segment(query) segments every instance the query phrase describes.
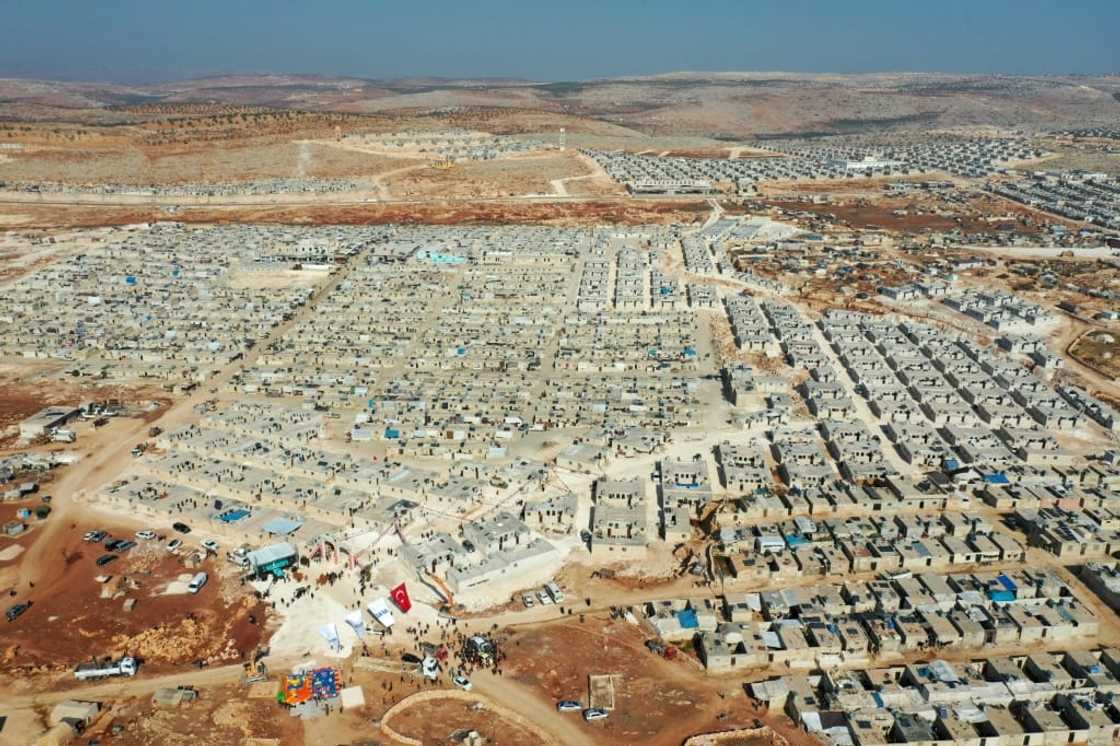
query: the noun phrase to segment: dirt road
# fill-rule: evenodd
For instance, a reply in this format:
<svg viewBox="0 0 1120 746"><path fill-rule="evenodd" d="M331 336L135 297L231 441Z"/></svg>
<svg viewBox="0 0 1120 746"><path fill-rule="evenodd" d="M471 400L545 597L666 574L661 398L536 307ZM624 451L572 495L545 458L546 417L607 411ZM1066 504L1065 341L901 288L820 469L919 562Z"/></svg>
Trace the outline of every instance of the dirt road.
<svg viewBox="0 0 1120 746"><path fill-rule="evenodd" d="M586 724L578 713L560 714L555 708L555 704L545 702L532 690L508 678L497 677L486 671L479 671L472 678L473 689L486 696L510 707L567 746L595 746L596 741L590 732L595 724Z"/></svg>
<svg viewBox="0 0 1120 746"><path fill-rule="evenodd" d="M5 695L3 699L5 711L46 706L71 698L100 701L112 701L154 693L157 689L165 687L186 686L204 687L237 682L244 671L241 665L226 666L181 672L149 677L144 675L142 670L136 677L112 679L101 683L85 683L74 681L72 686L56 690L20 695Z"/></svg>

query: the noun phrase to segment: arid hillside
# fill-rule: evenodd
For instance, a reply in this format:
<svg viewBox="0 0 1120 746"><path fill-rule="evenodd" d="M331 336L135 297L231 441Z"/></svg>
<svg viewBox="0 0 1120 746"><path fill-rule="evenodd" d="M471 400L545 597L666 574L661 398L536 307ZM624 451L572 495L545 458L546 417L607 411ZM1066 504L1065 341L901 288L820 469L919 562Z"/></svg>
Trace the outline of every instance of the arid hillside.
<svg viewBox="0 0 1120 746"><path fill-rule="evenodd" d="M1115 122L1120 113L1120 76L1034 76L911 74L830 75L779 73L677 73L660 76L547 83L511 80L400 79L391 81L290 75L239 75L143 86L0 79L0 118L10 120L56 120L117 125L181 117L179 106L246 107L400 117L434 117L444 124L458 120L495 131L525 131L523 119L542 115L552 128L570 120L588 120L657 135L696 135L735 138L784 135L847 134L991 126L1042 129Z"/></svg>

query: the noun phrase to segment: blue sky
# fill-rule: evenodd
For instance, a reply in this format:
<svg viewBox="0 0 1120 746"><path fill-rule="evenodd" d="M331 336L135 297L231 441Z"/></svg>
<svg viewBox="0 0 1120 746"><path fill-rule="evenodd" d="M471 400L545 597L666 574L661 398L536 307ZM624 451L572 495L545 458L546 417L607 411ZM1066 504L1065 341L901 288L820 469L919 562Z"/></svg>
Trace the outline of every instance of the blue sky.
<svg viewBox="0 0 1120 746"><path fill-rule="evenodd" d="M501 76L546 80L568 80L686 70L776 70L810 72L926 71L982 73L1120 73L1120 0L818 0L670 0L461 0L457 2L339 0L0 0L0 76L148 82L227 72L290 72L384 78L424 75L455 77Z"/></svg>

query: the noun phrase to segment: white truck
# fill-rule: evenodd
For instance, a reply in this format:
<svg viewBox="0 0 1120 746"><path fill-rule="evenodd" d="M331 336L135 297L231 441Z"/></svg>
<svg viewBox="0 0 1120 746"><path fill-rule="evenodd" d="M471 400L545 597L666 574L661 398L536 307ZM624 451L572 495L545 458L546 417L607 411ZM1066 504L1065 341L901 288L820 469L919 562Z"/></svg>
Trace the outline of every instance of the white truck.
<svg viewBox="0 0 1120 746"><path fill-rule="evenodd" d="M247 567L249 563L248 556L250 550L248 546L243 545L227 552L227 560L240 567Z"/></svg>
<svg viewBox="0 0 1120 746"><path fill-rule="evenodd" d="M560 603L564 601L565 595L557 584L553 581L545 584L544 589L555 603Z"/></svg>
<svg viewBox="0 0 1120 746"><path fill-rule="evenodd" d="M193 594L197 594L206 584L208 581L208 574L205 572L198 572L191 580L188 585L188 591Z"/></svg>
<svg viewBox="0 0 1120 746"><path fill-rule="evenodd" d="M80 664L75 671L75 677L79 680L94 680L108 677L123 676L132 677L137 671L137 660L129 655L114 662L91 662Z"/></svg>

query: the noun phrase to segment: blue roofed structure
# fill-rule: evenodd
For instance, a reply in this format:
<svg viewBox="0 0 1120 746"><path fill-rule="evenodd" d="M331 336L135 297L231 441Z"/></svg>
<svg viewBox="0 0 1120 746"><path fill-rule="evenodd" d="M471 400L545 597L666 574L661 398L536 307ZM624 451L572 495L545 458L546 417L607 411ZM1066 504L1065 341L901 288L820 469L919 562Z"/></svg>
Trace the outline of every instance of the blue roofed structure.
<svg viewBox="0 0 1120 746"><path fill-rule="evenodd" d="M265 523L262 528L265 532L271 535L288 536L299 530L303 525L303 521L301 520L284 517L278 517Z"/></svg>

